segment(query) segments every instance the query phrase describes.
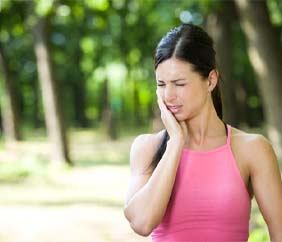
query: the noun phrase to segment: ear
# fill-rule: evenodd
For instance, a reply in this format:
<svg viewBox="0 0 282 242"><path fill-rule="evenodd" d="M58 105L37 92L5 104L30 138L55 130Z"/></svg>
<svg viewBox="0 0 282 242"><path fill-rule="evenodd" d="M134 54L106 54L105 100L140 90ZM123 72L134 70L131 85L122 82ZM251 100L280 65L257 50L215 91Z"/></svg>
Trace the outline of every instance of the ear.
<svg viewBox="0 0 282 242"><path fill-rule="evenodd" d="M212 92L212 91L216 86L218 82L219 74L217 70L215 69L214 69L210 71L208 78L208 92Z"/></svg>

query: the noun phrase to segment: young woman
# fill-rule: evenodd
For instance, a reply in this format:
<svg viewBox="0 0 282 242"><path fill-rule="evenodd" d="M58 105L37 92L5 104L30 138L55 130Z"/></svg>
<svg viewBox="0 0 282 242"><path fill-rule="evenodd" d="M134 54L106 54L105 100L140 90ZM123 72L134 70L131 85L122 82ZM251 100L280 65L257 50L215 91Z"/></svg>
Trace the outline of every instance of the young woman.
<svg viewBox="0 0 282 242"><path fill-rule="evenodd" d="M145 236L151 235L154 242L193 241L223 241L242 242L248 240L251 205L251 198L255 197L268 227L271 241L282 242L282 184L277 160L271 145L266 138L258 134L249 134L224 123L222 119L222 108L219 87L219 74L216 68L215 53L212 40L202 28L188 24L173 29L164 36L157 47L155 55L155 71L156 75L158 104L161 111L161 116L165 129L155 134L146 134L138 136L132 144L130 155L130 163L132 175L124 208L124 213L134 231L139 234Z"/></svg>

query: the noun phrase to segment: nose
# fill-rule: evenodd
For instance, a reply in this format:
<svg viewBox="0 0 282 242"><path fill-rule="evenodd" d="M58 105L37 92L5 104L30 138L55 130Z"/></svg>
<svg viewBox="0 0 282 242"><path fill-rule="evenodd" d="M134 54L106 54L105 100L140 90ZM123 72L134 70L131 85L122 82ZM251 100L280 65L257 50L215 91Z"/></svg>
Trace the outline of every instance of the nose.
<svg viewBox="0 0 282 242"><path fill-rule="evenodd" d="M177 95L176 96L176 92L173 86L167 85L164 91L164 97L165 101L170 102L176 99Z"/></svg>

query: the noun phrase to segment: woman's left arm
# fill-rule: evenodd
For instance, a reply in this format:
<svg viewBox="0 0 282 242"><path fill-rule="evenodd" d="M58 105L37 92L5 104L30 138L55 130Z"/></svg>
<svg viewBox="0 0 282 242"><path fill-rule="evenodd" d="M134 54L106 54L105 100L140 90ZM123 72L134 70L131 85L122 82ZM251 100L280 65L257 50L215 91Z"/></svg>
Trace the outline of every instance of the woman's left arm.
<svg viewBox="0 0 282 242"><path fill-rule="evenodd" d="M250 146L249 155L252 155L252 157L249 161L249 167L252 184L253 191L260 210L265 220L268 227L270 238L272 242L282 242L282 185L281 176L276 156L272 147L268 140L261 135L257 135Z"/></svg>

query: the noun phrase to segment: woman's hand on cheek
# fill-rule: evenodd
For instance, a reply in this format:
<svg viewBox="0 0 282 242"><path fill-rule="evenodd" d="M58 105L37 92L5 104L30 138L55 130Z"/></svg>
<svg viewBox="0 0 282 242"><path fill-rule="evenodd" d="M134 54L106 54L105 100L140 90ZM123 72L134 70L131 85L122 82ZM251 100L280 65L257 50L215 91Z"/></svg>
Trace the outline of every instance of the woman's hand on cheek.
<svg viewBox="0 0 282 242"><path fill-rule="evenodd" d="M187 130L185 122L183 121L178 122L174 116L167 108L160 94L159 90L156 91L157 97L158 105L160 109L161 113L161 118L164 125L169 135L171 140L182 141L183 141L185 137L187 134Z"/></svg>

